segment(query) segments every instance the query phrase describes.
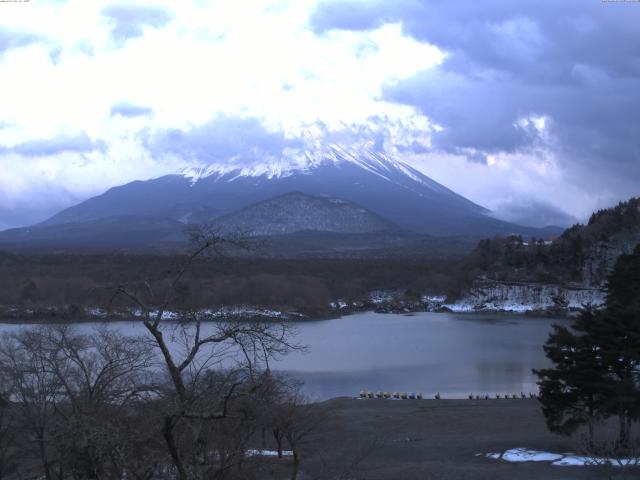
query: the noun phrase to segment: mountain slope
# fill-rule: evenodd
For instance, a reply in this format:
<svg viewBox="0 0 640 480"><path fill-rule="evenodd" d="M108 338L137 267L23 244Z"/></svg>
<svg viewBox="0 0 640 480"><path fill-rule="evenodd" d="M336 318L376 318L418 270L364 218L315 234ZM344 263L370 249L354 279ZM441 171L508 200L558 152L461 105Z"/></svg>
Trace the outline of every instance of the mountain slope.
<svg viewBox="0 0 640 480"><path fill-rule="evenodd" d="M123 250L131 249L138 250L154 247L182 246L188 237L184 231L184 224L172 219L135 215L114 216L81 222L73 222L26 228L17 228L0 232L0 247L5 248L33 249L90 250L108 250L112 249Z"/></svg>
<svg viewBox="0 0 640 480"><path fill-rule="evenodd" d="M330 146L313 155L308 153L304 161L266 165L249 168L230 168L224 164L189 170L179 175L170 175L147 181L138 181L110 189L105 193L61 212L40 225L46 226L87 221L116 216L135 215L171 218L185 223L209 222L252 204L277 196L292 192L300 192L313 196L339 198L359 205L383 217L404 230L440 236L453 235L488 236L498 234L519 233L525 235L544 235L539 229L522 227L486 216L487 210L441 185L404 163L372 151L347 152L335 146Z"/></svg>
<svg viewBox="0 0 640 480"><path fill-rule="evenodd" d="M340 199L315 197L297 192L292 192L251 205L236 212L217 219L212 224L222 232L241 231L253 236L261 236L284 235L304 231L310 231L340 233L364 233L388 230L399 230L396 226L377 215L350 202Z"/></svg>
<svg viewBox="0 0 640 480"><path fill-rule="evenodd" d="M408 165L377 152L362 150L349 152L332 145L305 154L305 158L289 158L277 163L245 167L231 167L226 163L198 168L146 181L136 181L117 187L61 212L42 223L25 229L17 229L0 233L0 245L15 244L17 240L40 245L65 243L63 236L69 237L67 244L82 244L90 248L93 240L104 246L107 238L117 237L119 231L137 245L156 243L163 238L184 239L184 225L203 223L249 227L264 235L311 230L339 233L360 233L388 229L422 235L481 237L516 233L527 236L547 237L559 230L528 228L498 220L487 215L488 211L429 178ZM330 209L326 203L331 198L345 201L340 208ZM312 197L322 197L322 201L301 197L287 197L293 191ZM113 245L127 245L127 240L118 238ZM367 214L355 215L357 207L363 209ZM158 223L167 222L171 224L158 229ZM278 198L260 207L254 205ZM142 231L144 224L149 228L147 234ZM105 224L109 225L110 232L104 232ZM253 209L241 211L252 205Z"/></svg>

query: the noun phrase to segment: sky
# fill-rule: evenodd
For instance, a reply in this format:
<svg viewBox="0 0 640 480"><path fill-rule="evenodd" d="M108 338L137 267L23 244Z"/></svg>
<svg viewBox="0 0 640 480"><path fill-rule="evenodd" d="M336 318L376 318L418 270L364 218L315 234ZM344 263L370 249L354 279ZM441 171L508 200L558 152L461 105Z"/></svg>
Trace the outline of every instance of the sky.
<svg viewBox="0 0 640 480"><path fill-rule="evenodd" d="M640 2L588 0L217 0L126 2L73 0L0 2L0 229L31 224L119 184L178 172L185 167L210 163L235 165L278 160L322 143L339 143L345 148L369 145L409 164L504 219L539 226L584 221L592 211L640 193Z"/></svg>

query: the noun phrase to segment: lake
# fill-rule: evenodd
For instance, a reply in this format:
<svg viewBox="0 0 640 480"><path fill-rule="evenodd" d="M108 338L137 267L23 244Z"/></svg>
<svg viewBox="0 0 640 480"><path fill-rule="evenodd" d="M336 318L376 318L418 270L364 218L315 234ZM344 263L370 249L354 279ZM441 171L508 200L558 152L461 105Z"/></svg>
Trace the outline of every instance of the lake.
<svg viewBox="0 0 640 480"><path fill-rule="evenodd" d="M329 320L296 322L297 342L308 346L308 352L289 354L270 366L275 370L284 371L304 380L306 393L317 399L357 395L361 389L391 391L423 392L428 397L438 392L445 398L462 398L469 394L526 393L538 391L531 369L548 366L542 347L553 324L567 321L510 314L451 314L447 313L381 314L366 312ZM138 322L120 322L111 325L120 330L131 334L144 333L144 327ZM11 324L0 324L0 331L13 331L24 327ZM77 325L82 330L90 330L94 325L86 323Z"/></svg>

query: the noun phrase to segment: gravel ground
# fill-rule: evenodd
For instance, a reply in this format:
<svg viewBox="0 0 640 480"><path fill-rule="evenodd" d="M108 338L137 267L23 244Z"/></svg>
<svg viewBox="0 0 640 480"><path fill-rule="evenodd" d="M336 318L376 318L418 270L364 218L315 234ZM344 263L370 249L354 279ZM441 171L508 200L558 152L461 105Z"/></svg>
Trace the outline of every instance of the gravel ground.
<svg viewBox="0 0 640 480"><path fill-rule="evenodd" d="M411 400L403 401L338 398L323 403L328 413L319 430L307 440L298 480L367 479L440 480L471 479L513 480L568 479L640 479L640 471L624 471L600 467L572 467L554 466L546 462L513 463L485 458L484 453L499 452L518 447L557 453L575 451L576 441L549 433L546 429L539 405L536 400Z"/></svg>

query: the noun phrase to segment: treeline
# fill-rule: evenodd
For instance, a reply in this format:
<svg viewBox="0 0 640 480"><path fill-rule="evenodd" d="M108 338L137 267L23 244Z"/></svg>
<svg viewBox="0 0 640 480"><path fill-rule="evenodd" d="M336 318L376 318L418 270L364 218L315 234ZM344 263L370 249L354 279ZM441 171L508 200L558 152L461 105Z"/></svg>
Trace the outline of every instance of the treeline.
<svg viewBox="0 0 640 480"><path fill-rule="evenodd" d="M283 260L226 258L211 257L201 259L181 284L182 292L192 308L209 308L225 305L249 304L270 307L289 307L311 315L328 313L330 302L338 298L356 301L366 298L372 290L388 290L443 293L455 287L455 262L424 259L353 260L309 259ZM166 278L180 266L181 256L108 254L100 255L33 255L9 253L0 253L0 305L15 305L34 309L52 306L66 306L67 316L73 316L74 307L98 307L112 305L109 287L124 283L136 284L141 292L149 287L160 291L168 287Z"/></svg>
<svg viewBox="0 0 640 480"><path fill-rule="evenodd" d="M583 282L585 266L590 257L596 259L596 270L588 281L604 281L613 260L605 247L628 242L632 247L640 241L640 199L633 198L613 208L599 211L592 215L587 225L574 225L553 241L533 238L527 239L517 235L482 240L465 259L427 257L349 258L273 258L213 257L201 259L181 284L183 298L191 307L202 308L247 304L276 308L293 309L312 316L330 313L330 302L340 299L349 302L365 302L372 290L406 292L412 297L422 294L447 295L453 298L461 294L477 279L549 283ZM109 254L33 254L0 252L0 306L14 306L36 310L56 306L63 318L73 320L76 313L87 307L112 307L107 287L123 283L137 283L140 291L147 289L162 290L167 288L166 279L180 264L182 257L177 255Z"/></svg>
<svg viewBox="0 0 640 480"><path fill-rule="evenodd" d="M616 206L611 208L599 210L592 214L587 224L582 233L582 235L588 239L607 239L612 235L622 231L636 229L640 224L640 198L632 198L627 201L621 202Z"/></svg>
<svg viewBox="0 0 640 480"><path fill-rule="evenodd" d="M609 248L617 241L623 243L628 240L632 247L640 241L640 198L632 198L611 208L597 211L590 218L586 225L577 224L569 228L559 237L551 241L533 238L527 239L517 235L482 240L461 264L461 276L467 285L474 279L484 276L495 280L510 281L524 281L557 283L582 281L585 264L590 255L607 255L597 250L599 244ZM605 268L595 274L603 282L609 272Z"/></svg>

